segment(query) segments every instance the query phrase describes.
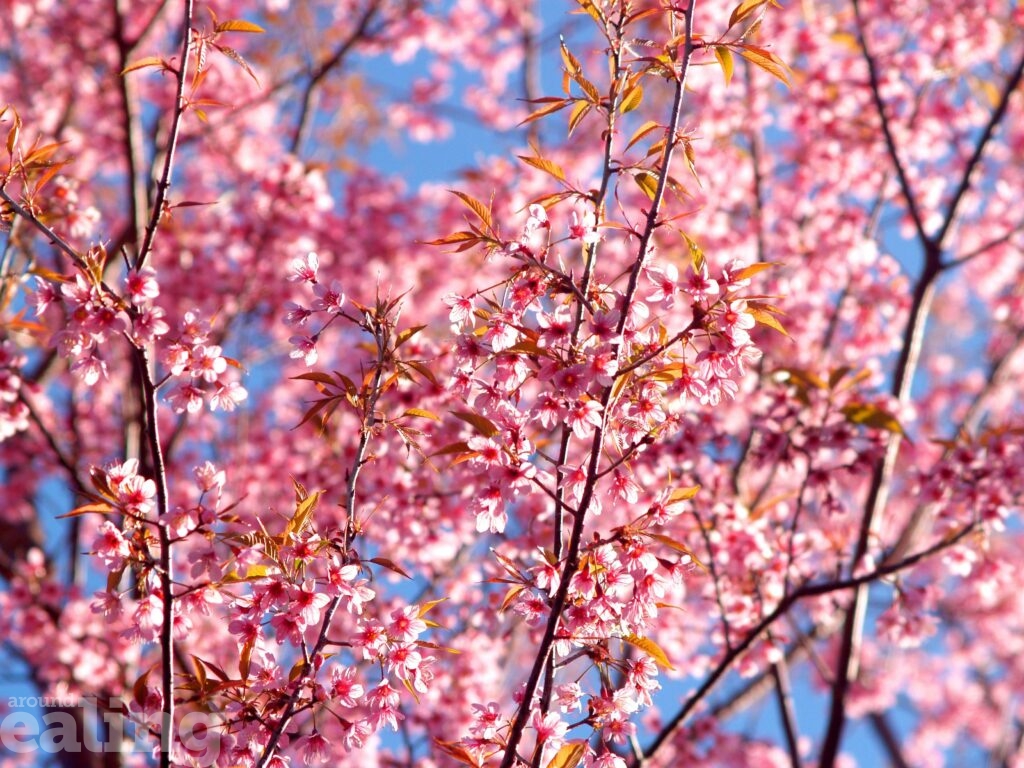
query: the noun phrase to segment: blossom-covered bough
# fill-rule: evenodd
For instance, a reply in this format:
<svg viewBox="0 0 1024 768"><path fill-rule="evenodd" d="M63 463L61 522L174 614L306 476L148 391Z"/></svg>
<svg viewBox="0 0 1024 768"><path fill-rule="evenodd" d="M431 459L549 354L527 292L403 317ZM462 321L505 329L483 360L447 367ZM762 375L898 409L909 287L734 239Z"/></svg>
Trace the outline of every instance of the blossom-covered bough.
<svg viewBox="0 0 1024 768"><path fill-rule="evenodd" d="M1024 204L1021 10L1003 3L600 0L548 3L407 0L33 3L16 0L0 36L0 223L0 635L4 664L56 711L20 711L18 696L0 697L0 751L6 764L269 766L297 765L690 766L1019 763L1024 730L1020 500L1024 484L1020 381L1024 359ZM426 183L373 167L374 138L442 144L468 120L497 137L473 171ZM780 725L754 731L749 713L767 705Z"/></svg>

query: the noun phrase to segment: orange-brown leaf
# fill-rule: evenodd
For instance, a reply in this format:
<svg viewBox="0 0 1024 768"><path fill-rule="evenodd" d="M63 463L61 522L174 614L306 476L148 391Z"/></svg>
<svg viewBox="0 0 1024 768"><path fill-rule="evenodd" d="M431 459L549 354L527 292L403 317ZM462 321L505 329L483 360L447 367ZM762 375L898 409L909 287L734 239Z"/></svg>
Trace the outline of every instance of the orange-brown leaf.
<svg viewBox="0 0 1024 768"><path fill-rule="evenodd" d="M564 182L566 179L564 171L558 164L543 157L519 156L519 159L531 166L548 174L559 180Z"/></svg>
<svg viewBox="0 0 1024 768"><path fill-rule="evenodd" d="M626 635L622 639L626 642L643 651L649 655L657 664L669 670L675 669L662 648L657 643L652 640L634 635Z"/></svg>
<svg viewBox="0 0 1024 768"><path fill-rule="evenodd" d="M231 19L217 24L214 31L218 33L227 32L263 33L267 30L257 24L243 20L237 19Z"/></svg>
<svg viewBox="0 0 1024 768"><path fill-rule="evenodd" d="M492 230L493 226L491 214L489 208L479 201L469 195L457 190L449 190L455 195L478 217L488 230Z"/></svg>

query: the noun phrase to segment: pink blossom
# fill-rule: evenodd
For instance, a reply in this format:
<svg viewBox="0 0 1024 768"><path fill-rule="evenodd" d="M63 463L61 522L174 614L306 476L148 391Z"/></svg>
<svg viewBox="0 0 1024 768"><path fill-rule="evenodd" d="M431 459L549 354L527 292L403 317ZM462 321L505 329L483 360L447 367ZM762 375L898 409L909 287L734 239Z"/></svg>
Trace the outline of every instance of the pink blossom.
<svg viewBox="0 0 1024 768"><path fill-rule="evenodd" d="M576 437L585 438L593 429L602 426L601 408L600 403L594 400L577 400L568 405L567 422Z"/></svg>
<svg viewBox="0 0 1024 768"><path fill-rule="evenodd" d="M411 642L427 630L427 623L420 618L419 609L415 606L408 606L391 611L391 622L387 624L387 632L390 639L394 642Z"/></svg>
<svg viewBox="0 0 1024 768"><path fill-rule="evenodd" d="M288 355L294 359L301 359L307 367L312 367L318 360L317 342L315 337L305 336L292 336L289 341L293 348Z"/></svg>
<svg viewBox="0 0 1024 768"><path fill-rule="evenodd" d="M334 666L331 670L330 677L331 683L329 689L330 694L334 703L350 708L355 707L363 695L363 686L356 681L356 670L351 667Z"/></svg>
<svg viewBox="0 0 1024 768"><path fill-rule="evenodd" d="M314 581L307 579L300 586L292 587L289 591L293 610L297 611L303 624L308 625L318 624L322 610L330 603L330 598L325 594L316 591Z"/></svg>
<svg viewBox="0 0 1024 768"><path fill-rule="evenodd" d="M145 267L139 271L133 270L129 271L125 283L129 299L133 304L140 304L157 298L160 292L159 285L156 280L156 271L150 267Z"/></svg>
<svg viewBox="0 0 1024 768"><path fill-rule="evenodd" d="M443 299L444 303L450 307L449 320L457 330L461 330L464 325L468 323L472 327L475 323L474 309L472 300L455 294L447 294Z"/></svg>
<svg viewBox="0 0 1024 768"><path fill-rule="evenodd" d="M687 280L682 285L683 290L689 294L694 301L701 302L706 302L712 297L717 296L720 290L718 281L710 278L706 263L697 268L693 268Z"/></svg>
<svg viewBox="0 0 1024 768"><path fill-rule="evenodd" d="M192 376L201 378L208 383L214 382L227 368L227 361L221 354L221 347L214 345L204 345L200 344L193 348L190 368Z"/></svg>
<svg viewBox="0 0 1024 768"><path fill-rule="evenodd" d="M134 625L142 639L150 641L155 640L163 623L163 600L155 594L151 594L139 600L133 616Z"/></svg>
<svg viewBox="0 0 1024 768"><path fill-rule="evenodd" d="M305 256L294 259L291 263L292 272L288 278L291 281L301 281L316 284L319 266L319 258L317 253L313 251L309 251Z"/></svg>
<svg viewBox="0 0 1024 768"><path fill-rule="evenodd" d="M569 725L562 721L557 713L550 712L545 715L538 711L531 716L531 725L536 731L538 744L543 744L547 750L553 753L561 747Z"/></svg>
<svg viewBox="0 0 1024 768"><path fill-rule="evenodd" d="M585 210L581 218L575 210L571 216L571 223L569 227L569 235L570 239L580 239L583 243L592 245L600 242L601 237L598 231L594 214L591 210Z"/></svg>
<svg viewBox="0 0 1024 768"><path fill-rule="evenodd" d="M346 297L341 288L341 283L337 280L332 280L329 286L322 283L317 283L314 287L314 293L316 297L312 304L312 309L316 311L323 311L336 314L341 312L346 300Z"/></svg>
<svg viewBox="0 0 1024 768"><path fill-rule="evenodd" d="M99 527L97 536L93 543L93 552L101 561L108 570L115 571L121 568L131 553L130 545L124 538L120 530L108 520L103 522Z"/></svg>
<svg viewBox="0 0 1024 768"><path fill-rule="evenodd" d="M124 479L117 487L118 497L118 502L124 507L125 511L139 517L145 517L150 513L153 507L153 503L157 490L155 482L137 475L133 475Z"/></svg>

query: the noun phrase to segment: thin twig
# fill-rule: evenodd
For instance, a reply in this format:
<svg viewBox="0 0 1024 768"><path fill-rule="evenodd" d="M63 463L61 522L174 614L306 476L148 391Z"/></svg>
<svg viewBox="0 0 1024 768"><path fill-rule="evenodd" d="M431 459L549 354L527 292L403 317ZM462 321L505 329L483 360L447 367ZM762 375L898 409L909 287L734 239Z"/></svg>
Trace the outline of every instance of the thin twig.
<svg viewBox="0 0 1024 768"><path fill-rule="evenodd" d="M517 759L517 753L533 704L533 699L548 661L567 600L572 578L578 567L586 515L595 491L601 455L607 424L604 420L593 435L587 478L579 505L580 514L574 519L558 590L552 600L547 625L538 647L534 663L524 689L521 703L511 726L500 768L510 768ZM694 52L693 21L696 2L692 2L684 13L686 26L680 64L661 163L658 183L638 246L636 258L623 299L622 310L617 329L617 336L621 338L629 314L628 310L637 289L639 278L654 231L658 223L658 216L668 182L669 171L674 152L679 143L678 130L690 61ZM607 386L601 396L602 413L606 414L614 390L614 386ZM587 264L586 282L594 261L592 257ZM610 113L615 111L615 103L609 106ZM611 160L606 156L606 172Z"/></svg>
<svg viewBox="0 0 1024 768"><path fill-rule="evenodd" d="M133 266L137 271L144 266L152 250L157 229L163 214L163 210L171 184L171 177L178 140L186 104L185 95L185 85L192 39L193 0L184 0L184 12L182 26L182 38L181 59L177 79L175 107L171 122L170 132L165 153L163 168L156 190L142 246L137 255Z"/></svg>
<svg viewBox="0 0 1024 768"><path fill-rule="evenodd" d="M698 705L705 698L737 660L779 619L789 613L795 604L804 599L859 588L911 567L957 544L977 530L977 524L972 522L954 535L899 561L883 565L867 573L822 583L805 585L787 596L738 643L728 652L695 692L689 696L678 713L667 722L644 753L644 760L633 764L634 768L653 757L688 719Z"/></svg>

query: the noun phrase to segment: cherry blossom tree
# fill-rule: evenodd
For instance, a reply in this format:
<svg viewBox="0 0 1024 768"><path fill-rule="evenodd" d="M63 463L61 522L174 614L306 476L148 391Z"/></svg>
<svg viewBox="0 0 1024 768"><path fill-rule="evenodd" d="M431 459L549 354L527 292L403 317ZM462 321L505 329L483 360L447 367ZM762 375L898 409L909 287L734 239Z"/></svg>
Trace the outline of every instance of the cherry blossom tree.
<svg viewBox="0 0 1024 768"><path fill-rule="evenodd" d="M6 0L0 34L0 584L0 636L9 696L0 697L0 757L5 765L400 766L587 766L1024 765L1024 540L1019 516L1024 485L1024 282L1024 9L1004 2L694 0L215 2ZM414 166L441 157L452 166L435 179ZM37 692L43 711L26 712L14 690Z"/></svg>

